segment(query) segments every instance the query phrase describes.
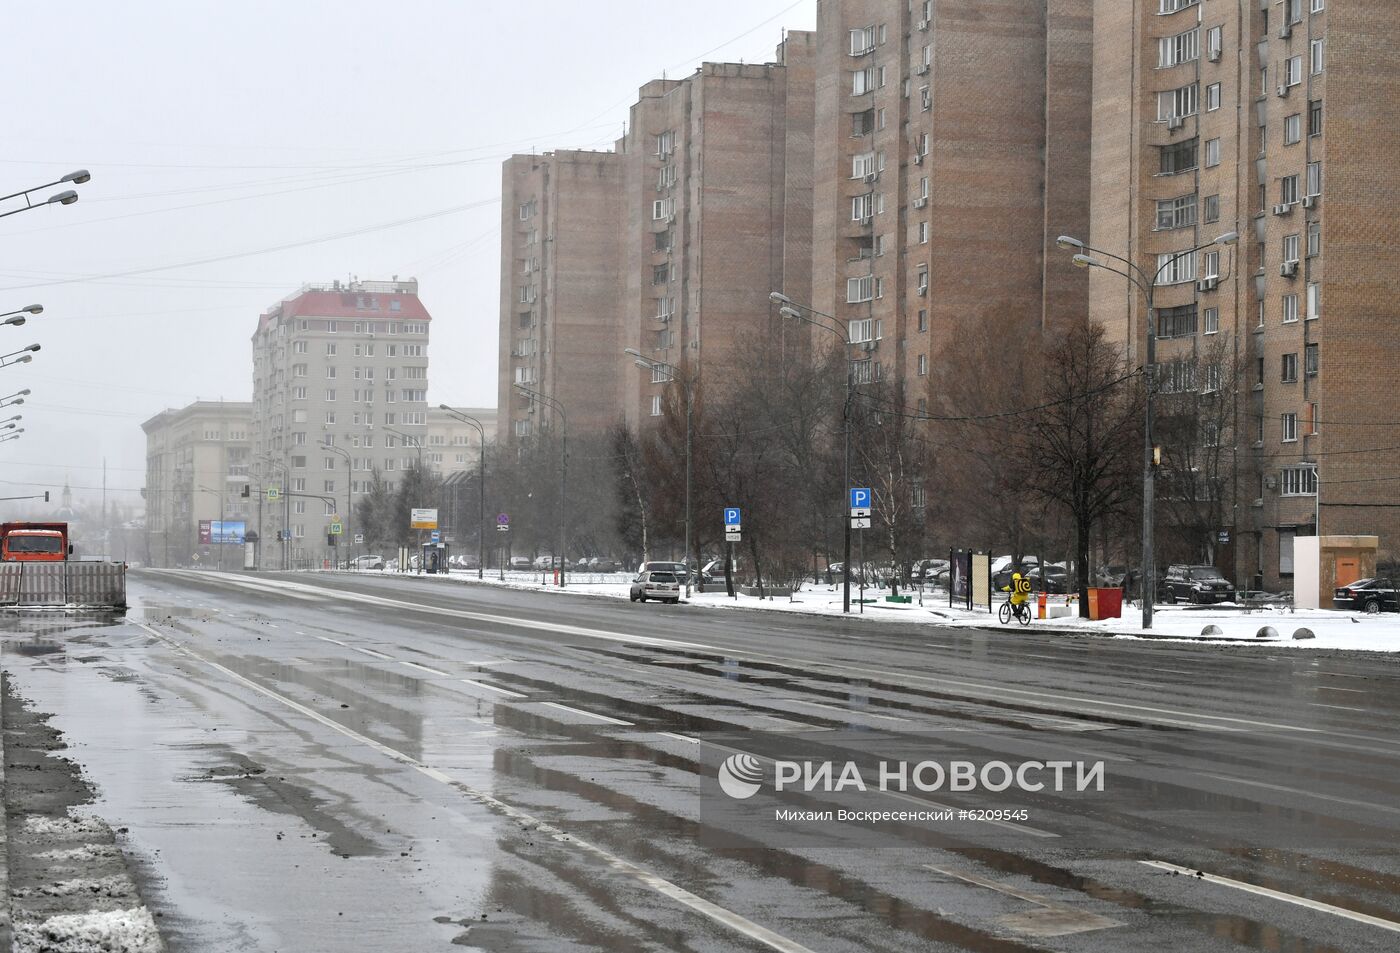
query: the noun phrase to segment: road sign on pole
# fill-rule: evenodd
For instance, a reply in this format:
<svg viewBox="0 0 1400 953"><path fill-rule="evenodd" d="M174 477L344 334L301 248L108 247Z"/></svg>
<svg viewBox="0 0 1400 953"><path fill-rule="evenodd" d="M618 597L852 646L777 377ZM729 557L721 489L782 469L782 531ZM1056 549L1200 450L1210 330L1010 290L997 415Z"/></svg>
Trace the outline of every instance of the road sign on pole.
<svg viewBox="0 0 1400 953"><path fill-rule="evenodd" d="M436 544L441 542L441 534L439 530L434 530L430 532L430 543Z"/></svg>
<svg viewBox="0 0 1400 953"><path fill-rule="evenodd" d="M509 515L505 513L499 513L496 520L498 532L509 532Z"/></svg>
<svg viewBox="0 0 1400 953"><path fill-rule="evenodd" d="M410 516L410 529L425 529L429 530L436 529L438 525L438 510L434 508L412 508Z"/></svg>
<svg viewBox="0 0 1400 953"><path fill-rule="evenodd" d="M364 543L364 535L359 533L354 535L354 542L357 546Z"/></svg>
<svg viewBox="0 0 1400 953"><path fill-rule="evenodd" d="M726 507L724 510L724 526L729 527L739 528L741 525L741 509L737 507Z"/></svg>
<svg viewBox="0 0 1400 953"><path fill-rule="evenodd" d="M335 521L330 524L329 533L330 535L337 536L342 535L343 531L343 522Z"/></svg>
<svg viewBox="0 0 1400 953"><path fill-rule="evenodd" d="M861 488L851 487L850 492L851 517L866 517L870 516L873 496L870 488Z"/></svg>
<svg viewBox="0 0 1400 953"><path fill-rule="evenodd" d="M281 493L280 488L276 487L270 487L266 489L266 497L267 501L271 502L279 500Z"/></svg>
<svg viewBox="0 0 1400 953"><path fill-rule="evenodd" d="M851 516L851 528L858 529L870 528L872 524L870 516Z"/></svg>
<svg viewBox="0 0 1400 953"><path fill-rule="evenodd" d="M741 542L741 531L736 528L726 528L725 538L726 542Z"/></svg>

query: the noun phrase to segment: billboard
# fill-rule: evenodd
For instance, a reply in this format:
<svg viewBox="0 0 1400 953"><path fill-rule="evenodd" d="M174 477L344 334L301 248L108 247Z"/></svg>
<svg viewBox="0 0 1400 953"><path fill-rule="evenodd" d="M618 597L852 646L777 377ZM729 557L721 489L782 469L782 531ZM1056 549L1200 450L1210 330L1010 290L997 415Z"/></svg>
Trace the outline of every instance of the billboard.
<svg viewBox="0 0 1400 953"><path fill-rule="evenodd" d="M240 520L202 520L199 524L199 544L244 544L246 535L246 521Z"/></svg>
<svg viewBox="0 0 1400 953"><path fill-rule="evenodd" d="M434 508L412 508L410 528L432 530L438 528L438 510Z"/></svg>

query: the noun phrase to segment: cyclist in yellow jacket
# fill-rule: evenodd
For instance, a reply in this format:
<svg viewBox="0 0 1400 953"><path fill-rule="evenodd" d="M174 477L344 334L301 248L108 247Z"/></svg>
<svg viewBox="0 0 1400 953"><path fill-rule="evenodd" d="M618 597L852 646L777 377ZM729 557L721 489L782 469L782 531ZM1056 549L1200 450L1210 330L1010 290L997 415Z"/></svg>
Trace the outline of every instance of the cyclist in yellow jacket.
<svg viewBox="0 0 1400 953"><path fill-rule="evenodd" d="M1009 601L1014 606L1021 606L1029 603L1031 588L1030 580L1025 579L1018 570L1012 574L1009 586L1003 587L1003 591L1010 591Z"/></svg>

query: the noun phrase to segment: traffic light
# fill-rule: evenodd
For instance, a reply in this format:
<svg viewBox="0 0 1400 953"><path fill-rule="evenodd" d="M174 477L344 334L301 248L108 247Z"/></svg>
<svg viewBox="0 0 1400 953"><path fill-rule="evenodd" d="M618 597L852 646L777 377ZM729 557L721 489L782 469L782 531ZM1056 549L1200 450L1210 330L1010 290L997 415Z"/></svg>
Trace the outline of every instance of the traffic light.
<svg viewBox="0 0 1400 953"><path fill-rule="evenodd" d="M250 484L244 484L241 490L241 497L245 499L250 498Z"/></svg>
<svg viewBox="0 0 1400 953"><path fill-rule="evenodd" d="M337 538L335 535L327 533L327 546L332 548L336 547L337 543Z"/></svg>

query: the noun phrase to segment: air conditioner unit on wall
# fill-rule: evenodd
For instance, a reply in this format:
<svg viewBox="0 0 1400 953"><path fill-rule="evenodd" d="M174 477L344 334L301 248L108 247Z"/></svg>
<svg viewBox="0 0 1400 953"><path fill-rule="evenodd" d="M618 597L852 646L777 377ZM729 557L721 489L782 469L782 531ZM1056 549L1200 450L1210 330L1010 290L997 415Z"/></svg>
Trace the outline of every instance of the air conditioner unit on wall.
<svg viewBox="0 0 1400 953"><path fill-rule="evenodd" d="M1217 288L1219 280L1217 276L1210 276L1197 282L1198 291L1205 292L1212 291Z"/></svg>
<svg viewBox="0 0 1400 953"><path fill-rule="evenodd" d="M1298 268L1298 261L1286 261L1281 264L1280 269L1280 275L1286 277L1292 278L1296 275Z"/></svg>
<svg viewBox="0 0 1400 953"><path fill-rule="evenodd" d="M1305 209L1310 209L1314 207L1320 197L1319 195L1308 195L1303 198L1302 204Z"/></svg>
<svg viewBox="0 0 1400 953"><path fill-rule="evenodd" d="M1212 49L1208 51L1208 60L1211 62L1219 62L1222 57L1222 49Z"/></svg>
<svg viewBox="0 0 1400 953"><path fill-rule="evenodd" d="M929 200L925 197L915 198L912 206L917 209L921 209L927 206Z"/></svg>
<svg viewBox="0 0 1400 953"><path fill-rule="evenodd" d="M1282 98L1286 98L1289 94L1290 86L1286 84L1282 84L1277 87L1277 95Z"/></svg>

